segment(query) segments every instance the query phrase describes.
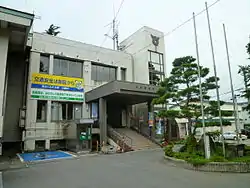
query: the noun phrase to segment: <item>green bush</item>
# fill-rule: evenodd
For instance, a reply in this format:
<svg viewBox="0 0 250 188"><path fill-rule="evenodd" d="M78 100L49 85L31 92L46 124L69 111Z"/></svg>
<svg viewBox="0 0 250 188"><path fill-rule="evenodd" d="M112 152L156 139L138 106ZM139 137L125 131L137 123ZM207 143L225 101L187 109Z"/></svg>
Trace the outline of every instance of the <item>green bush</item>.
<svg viewBox="0 0 250 188"><path fill-rule="evenodd" d="M195 137L193 136L195 135L191 135L187 138L186 142L187 150L188 153L192 153L196 152L197 145L197 141Z"/></svg>
<svg viewBox="0 0 250 188"><path fill-rule="evenodd" d="M215 162L225 162L229 161L222 156L214 155L216 156L212 156L210 159L210 161Z"/></svg>
<svg viewBox="0 0 250 188"><path fill-rule="evenodd" d="M211 121L209 122L205 122L205 126L208 127L220 126L220 122L218 121ZM230 121L224 120L222 122L223 126L230 126L231 125ZM195 126L198 127L202 127L202 125L203 127L202 122L197 122Z"/></svg>
<svg viewBox="0 0 250 188"><path fill-rule="evenodd" d="M186 152L176 152L175 154L174 152L174 157L178 159L188 160L189 159L193 157L194 156Z"/></svg>
<svg viewBox="0 0 250 188"><path fill-rule="evenodd" d="M176 140L175 144L186 144L186 139L182 139L177 141Z"/></svg>
<svg viewBox="0 0 250 188"><path fill-rule="evenodd" d="M250 151L246 151L245 154L245 156L250 156Z"/></svg>
<svg viewBox="0 0 250 188"><path fill-rule="evenodd" d="M250 151L250 146L245 145L245 151Z"/></svg>
<svg viewBox="0 0 250 188"><path fill-rule="evenodd" d="M193 157L195 158L190 158L186 161L189 163L195 166L199 166L204 165L210 162L210 160L204 158L198 157Z"/></svg>
<svg viewBox="0 0 250 188"><path fill-rule="evenodd" d="M245 157L240 157L231 159L230 161L235 162L240 162L249 163L250 165L250 157L248 156L243 156Z"/></svg>
<svg viewBox="0 0 250 188"><path fill-rule="evenodd" d="M170 144L166 147L165 146L165 150L164 151L166 156L173 157L174 156L174 152L172 150L174 145Z"/></svg>

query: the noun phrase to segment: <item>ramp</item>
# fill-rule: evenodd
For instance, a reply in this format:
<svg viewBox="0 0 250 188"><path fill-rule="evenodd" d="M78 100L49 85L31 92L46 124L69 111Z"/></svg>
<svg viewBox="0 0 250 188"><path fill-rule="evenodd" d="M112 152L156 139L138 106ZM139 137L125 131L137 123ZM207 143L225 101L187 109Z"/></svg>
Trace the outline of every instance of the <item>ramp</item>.
<svg viewBox="0 0 250 188"><path fill-rule="evenodd" d="M116 128L115 130L120 133L125 135L131 138L132 140L132 148L133 150L150 149L159 148L159 146L143 136L136 132L128 128Z"/></svg>

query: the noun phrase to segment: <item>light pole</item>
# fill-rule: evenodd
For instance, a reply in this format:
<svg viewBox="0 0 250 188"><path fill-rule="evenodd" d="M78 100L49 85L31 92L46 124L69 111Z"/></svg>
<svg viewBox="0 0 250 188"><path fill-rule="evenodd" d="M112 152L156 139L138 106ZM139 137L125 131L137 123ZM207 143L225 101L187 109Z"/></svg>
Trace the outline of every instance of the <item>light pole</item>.
<svg viewBox="0 0 250 188"><path fill-rule="evenodd" d="M214 51L213 44L211 28L210 23L209 14L208 9L207 2L205 2L206 11L207 15L208 27L209 31L210 41L212 56L214 72L216 86L216 90L217 102L219 115L220 125L220 131L223 136L223 129L222 118L220 104L220 97L218 84L218 80L216 67ZM225 151L225 146L224 139L222 139L222 145L224 158L226 156Z"/></svg>
<svg viewBox="0 0 250 188"><path fill-rule="evenodd" d="M235 124L236 128L237 144L239 144L239 136L238 138L239 132L238 127L237 114L236 110L238 111L238 109L236 109L237 102L236 95L235 97L234 91L232 78L231 67L229 56L228 47L227 38L226 34L225 25L223 24L224 37L225 41L226 51L227 57L228 67L230 82L231 91L233 103L234 111Z"/></svg>
<svg viewBox="0 0 250 188"><path fill-rule="evenodd" d="M203 96L201 82L201 75L200 64L199 55L198 44L197 35L196 26L195 17L195 13L193 13L193 21L194 27L195 41L196 47L197 61L198 71L199 83L200 99L201 108L202 118L203 133L204 145L205 156L208 160L210 157L210 152L209 139L207 139L206 132L205 122L204 117L204 111L203 100Z"/></svg>

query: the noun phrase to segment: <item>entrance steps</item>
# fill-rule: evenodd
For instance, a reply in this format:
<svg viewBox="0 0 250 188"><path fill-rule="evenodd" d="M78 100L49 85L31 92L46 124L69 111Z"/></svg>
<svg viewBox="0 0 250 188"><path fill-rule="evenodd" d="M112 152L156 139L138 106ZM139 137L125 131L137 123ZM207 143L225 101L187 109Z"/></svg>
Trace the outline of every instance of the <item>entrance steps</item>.
<svg viewBox="0 0 250 188"><path fill-rule="evenodd" d="M151 141L145 137L141 135L135 131L134 131L129 128L115 128L115 130L121 134L125 135L130 138L131 138L132 142L132 149L134 150L151 149L159 148L159 146Z"/></svg>

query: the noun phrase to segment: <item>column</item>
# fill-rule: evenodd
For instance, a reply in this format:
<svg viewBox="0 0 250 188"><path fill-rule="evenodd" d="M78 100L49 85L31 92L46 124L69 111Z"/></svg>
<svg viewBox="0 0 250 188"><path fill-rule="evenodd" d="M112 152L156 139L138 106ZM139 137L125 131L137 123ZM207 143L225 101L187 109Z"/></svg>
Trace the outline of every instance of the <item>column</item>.
<svg viewBox="0 0 250 188"><path fill-rule="evenodd" d="M127 127L130 128L131 127L132 115L132 107L133 106L129 105L127 107Z"/></svg>
<svg viewBox="0 0 250 188"><path fill-rule="evenodd" d="M51 121L51 102L52 104L51 100L48 100L47 103L47 117L46 115L47 119L47 124L49 125ZM55 56L51 55L49 57L49 74L53 74L53 65L54 57Z"/></svg>
<svg viewBox="0 0 250 188"><path fill-rule="evenodd" d="M24 150L27 151L33 151L35 148L35 139L32 139L35 137L35 133L34 129L36 126L36 118L37 104L37 100L32 100L30 99L31 95L31 79L32 73L37 73L39 72L40 62L40 53L39 53L32 51L31 52L30 57L29 72L27 90L27 104L26 119L26 123L25 127L26 131L24 141Z"/></svg>
<svg viewBox="0 0 250 188"><path fill-rule="evenodd" d="M121 68L119 67L117 67L117 80L121 80Z"/></svg>
<svg viewBox="0 0 250 188"><path fill-rule="evenodd" d="M150 120L153 120L153 125L151 122L150 124L149 117L150 119L149 115L149 111L151 113L155 112L153 110L153 104L152 106L151 101L148 101L147 105L148 107L148 120L147 118L148 121L149 135L151 138L153 135L153 128L154 124L153 126L154 122L154 116L153 114L153 119Z"/></svg>
<svg viewBox="0 0 250 188"><path fill-rule="evenodd" d="M99 118L100 134L100 142L101 144L104 140L105 145L107 142L107 109L106 100L102 98L100 98L99 101Z"/></svg>
<svg viewBox="0 0 250 188"><path fill-rule="evenodd" d="M9 33L8 31L4 29L0 29L0 137L4 136L3 135L3 124L4 110L5 110L3 107L5 102L4 100L5 92L4 87L5 89L6 70L7 60L8 49L9 39Z"/></svg>
<svg viewBox="0 0 250 188"><path fill-rule="evenodd" d="M91 62L89 61L84 61L83 68L82 72L83 70L84 86L84 91L85 93L93 89L91 85ZM90 118L90 104L86 104L85 101L82 105L82 118Z"/></svg>

